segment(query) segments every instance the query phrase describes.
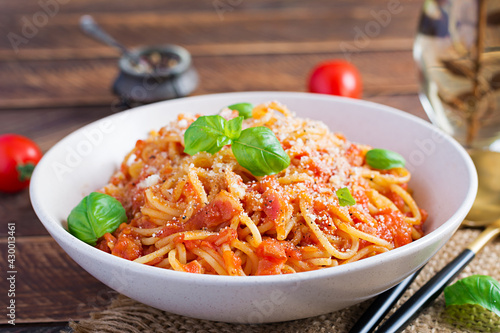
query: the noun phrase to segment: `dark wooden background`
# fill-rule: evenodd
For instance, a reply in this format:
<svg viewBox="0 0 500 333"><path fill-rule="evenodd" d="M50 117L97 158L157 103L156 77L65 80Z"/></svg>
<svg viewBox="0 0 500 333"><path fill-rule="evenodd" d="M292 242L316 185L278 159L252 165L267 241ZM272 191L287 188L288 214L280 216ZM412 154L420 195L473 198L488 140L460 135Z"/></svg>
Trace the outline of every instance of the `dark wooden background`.
<svg viewBox="0 0 500 333"><path fill-rule="evenodd" d="M0 0L0 134L12 132L28 136L37 142L44 152L65 136L81 126L112 113L117 100L110 88L117 74L118 52L89 38L80 32L78 24L81 14L91 14L100 25L129 47L144 45L173 43L183 46L189 50L202 80L194 95L236 91L305 91L308 73L320 61L336 58L347 58L360 69L364 86L363 99L389 105L426 118L417 96L418 86L417 72L412 59L412 46L422 1L396 0L273 0L149 0L133 1L111 0ZM35 329L43 323L65 326L68 321L88 317L89 312L105 308L114 295L112 291L85 272L64 253L48 234L34 213L27 190L14 195L0 194L0 265L2 272L0 287L1 329L9 327L5 313L8 285L5 278L7 263L7 222L14 222L16 226L16 324ZM376 16L388 11L388 6L399 3L398 12L390 15L383 24L377 23ZM360 37L360 32L378 25L379 30L371 30L372 37ZM12 42L18 36L19 46Z"/></svg>

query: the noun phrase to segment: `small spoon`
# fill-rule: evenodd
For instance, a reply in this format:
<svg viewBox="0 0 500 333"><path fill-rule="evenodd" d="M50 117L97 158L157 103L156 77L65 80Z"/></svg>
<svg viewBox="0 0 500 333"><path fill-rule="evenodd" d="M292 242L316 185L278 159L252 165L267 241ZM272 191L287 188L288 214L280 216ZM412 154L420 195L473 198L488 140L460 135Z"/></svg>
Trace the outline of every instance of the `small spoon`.
<svg viewBox="0 0 500 333"><path fill-rule="evenodd" d="M113 47L119 50L123 56L124 56L135 66L139 66L139 70L146 70L150 68L149 64L144 60L134 53L129 50L122 44L117 41L102 29L95 21L92 16L88 15L83 15L80 19L80 26L83 31L88 35L101 42L105 44Z"/></svg>
<svg viewBox="0 0 500 333"><path fill-rule="evenodd" d="M439 296L444 289L467 265L486 244L500 234L500 153L488 151L471 151L470 155L476 167L478 174L478 192L471 210L462 223L462 226L475 227L481 227L488 226L465 250L422 287L388 319L379 328L376 332L398 332L402 330ZM363 314L348 333L371 333L404 293L422 269L412 274L396 286L381 294Z"/></svg>

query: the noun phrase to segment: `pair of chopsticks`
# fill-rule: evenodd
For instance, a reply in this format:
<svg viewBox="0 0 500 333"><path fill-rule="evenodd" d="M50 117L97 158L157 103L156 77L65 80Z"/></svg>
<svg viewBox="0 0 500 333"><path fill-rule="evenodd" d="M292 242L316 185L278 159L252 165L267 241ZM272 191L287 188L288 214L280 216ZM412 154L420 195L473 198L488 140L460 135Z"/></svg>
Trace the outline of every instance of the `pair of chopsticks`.
<svg viewBox="0 0 500 333"><path fill-rule="evenodd" d="M459 255L432 278L423 286L375 331L375 333L396 333L400 332L410 323L443 292L445 288L468 264L485 245L491 240L500 234L500 219L487 228L464 250ZM348 333L369 333L373 332L377 326L396 303L423 268L421 268L408 277L399 284L378 296L362 316Z"/></svg>
<svg viewBox="0 0 500 333"><path fill-rule="evenodd" d="M421 288L376 330L375 333L394 333L401 332L408 325L443 292L444 288L457 276L474 257L475 253L467 249L456 258L438 273ZM406 291L418 275L423 268L422 267L404 280L399 284L378 296L375 300L351 329L348 333L372 333L378 325Z"/></svg>
<svg viewBox="0 0 500 333"><path fill-rule="evenodd" d="M378 296L350 330L349 333L371 333L385 317L413 282L423 268L423 267L418 270L409 276L397 285L386 291Z"/></svg>

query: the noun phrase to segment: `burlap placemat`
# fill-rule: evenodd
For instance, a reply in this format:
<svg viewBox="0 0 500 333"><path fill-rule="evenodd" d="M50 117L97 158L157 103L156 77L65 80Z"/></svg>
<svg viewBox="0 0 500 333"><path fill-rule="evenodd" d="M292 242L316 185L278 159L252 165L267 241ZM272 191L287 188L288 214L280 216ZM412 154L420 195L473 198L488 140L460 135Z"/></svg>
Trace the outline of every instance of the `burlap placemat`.
<svg viewBox="0 0 500 333"><path fill-rule="evenodd" d="M91 318L70 324L74 331L79 333L88 332L118 333L135 332L211 332L216 333L249 332L303 332L307 333L326 332L347 332L356 320L369 305L371 300L337 312L306 319L281 323L255 325L233 324L194 319L161 311L120 295L105 311L90 314ZM460 229L452 238L428 263L400 301L400 303L409 298L413 293L436 273L463 250L465 246L479 234L479 230ZM404 332L424 333L429 332L466 332L452 326L443 318L444 298L442 294L433 305L422 313ZM458 278L478 274L489 275L500 281L500 241L496 240L488 245L464 270Z"/></svg>

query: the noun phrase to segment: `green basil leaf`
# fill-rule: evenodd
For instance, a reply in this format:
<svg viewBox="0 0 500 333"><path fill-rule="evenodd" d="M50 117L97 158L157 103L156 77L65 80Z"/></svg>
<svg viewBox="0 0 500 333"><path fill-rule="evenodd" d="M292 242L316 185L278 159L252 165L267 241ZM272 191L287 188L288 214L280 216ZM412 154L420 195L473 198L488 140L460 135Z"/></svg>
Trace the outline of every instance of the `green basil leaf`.
<svg viewBox="0 0 500 333"><path fill-rule="evenodd" d="M220 150L224 145L231 144L231 139L227 134L226 125L227 121L222 117L218 115L214 115L210 116L201 116L189 126L184 135L185 147L184 152L190 155L193 155L199 152L203 151L214 154Z"/></svg>
<svg viewBox="0 0 500 333"><path fill-rule="evenodd" d="M244 119L247 119L252 117L252 112L254 107L253 104L249 103L236 103L238 104L234 104L227 107L232 110L237 110L240 116L244 117Z"/></svg>
<svg viewBox="0 0 500 333"><path fill-rule="evenodd" d="M490 276L480 275L474 275L457 281L456 283L445 288L444 293L446 302L446 306L453 305L476 304L495 313L500 317L500 283Z"/></svg>
<svg viewBox="0 0 500 333"><path fill-rule="evenodd" d="M384 170L396 168L405 166L405 159L399 154L395 152L389 150L383 149L372 149L366 153L365 159L367 164L372 167L376 169Z"/></svg>
<svg viewBox="0 0 500 333"><path fill-rule="evenodd" d="M356 204L356 202L354 198L352 196L348 188L346 187L345 187L337 190L336 192L337 198L338 196L340 206L351 206Z"/></svg>
<svg viewBox="0 0 500 333"><path fill-rule="evenodd" d="M242 129L242 122L244 118L240 116L227 121L227 125L225 129L225 133L230 139L235 140L240 136Z"/></svg>
<svg viewBox="0 0 500 333"><path fill-rule="evenodd" d="M238 139L233 141L232 150L239 164L251 172L255 176L262 176L275 174L286 168L290 163L290 158L283 149L280 142L269 128L265 127L252 127L242 131Z"/></svg>
<svg viewBox="0 0 500 333"><path fill-rule="evenodd" d="M79 239L91 245L95 245L98 239L108 232L113 232L122 223L128 221L125 210L120 202L111 196L101 193L93 192L83 199L70 213L67 220L68 224L68 229L70 233Z"/></svg>
<svg viewBox="0 0 500 333"><path fill-rule="evenodd" d="M452 285L446 287L444 292L446 307L447 319L454 325L462 327L480 327L494 329L492 332L497 331L500 326L500 283L491 277L483 275L474 275L457 281Z"/></svg>
<svg viewBox="0 0 500 333"><path fill-rule="evenodd" d="M232 142L230 138L226 136L219 136L218 138L217 136L216 145L217 147L221 147L221 148L225 146L226 145L231 144L231 142ZM219 149L220 151L220 148Z"/></svg>

